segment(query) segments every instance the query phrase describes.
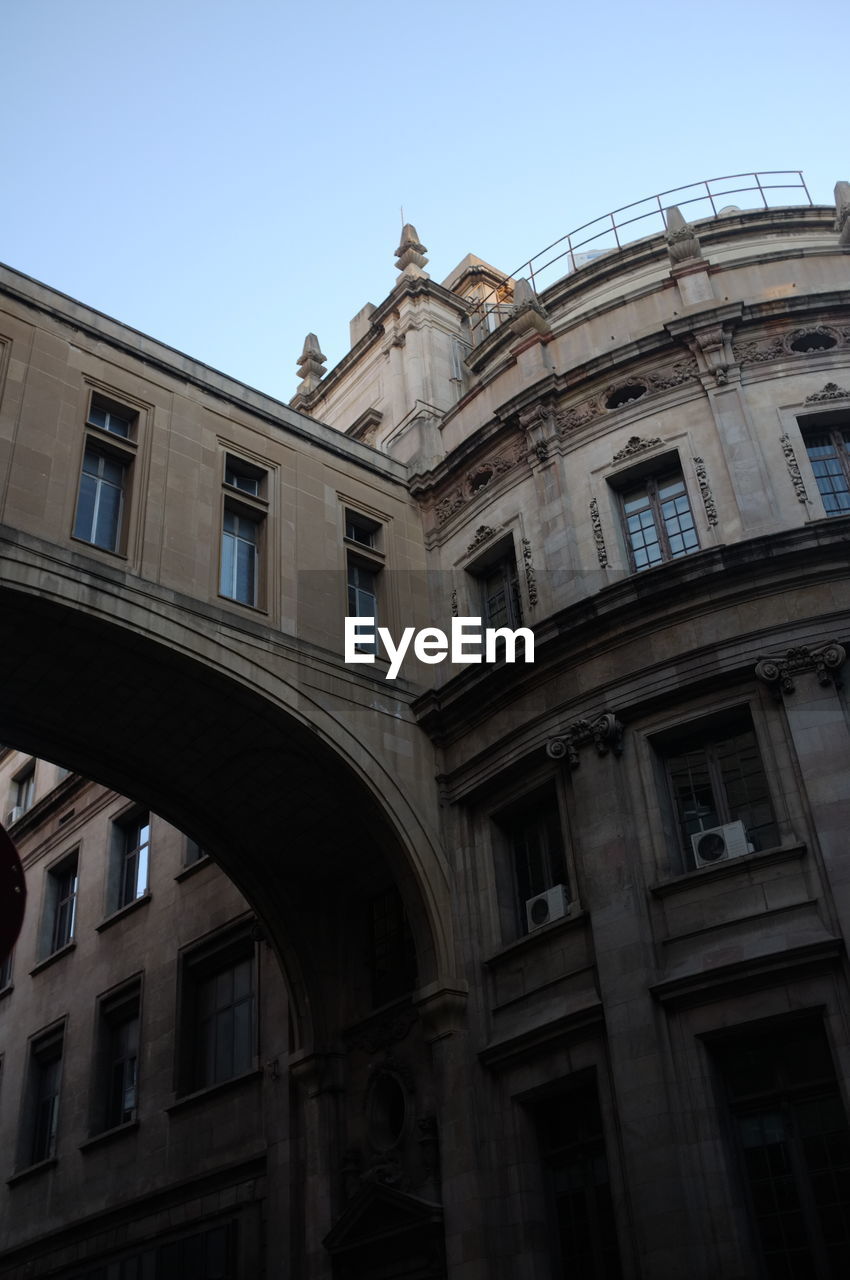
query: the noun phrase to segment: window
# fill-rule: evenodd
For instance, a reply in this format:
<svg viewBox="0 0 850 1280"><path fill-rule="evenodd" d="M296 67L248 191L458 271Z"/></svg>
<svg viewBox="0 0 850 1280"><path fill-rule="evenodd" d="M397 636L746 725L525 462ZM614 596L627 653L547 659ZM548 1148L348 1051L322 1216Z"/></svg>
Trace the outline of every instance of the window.
<svg viewBox="0 0 850 1280"><path fill-rule="evenodd" d="M235 1280L237 1274L236 1253L236 1221L228 1221L164 1242L125 1254L106 1264L62 1274L69 1280L188 1280Z"/></svg>
<svg viewBox="0 0 850 1280"><path fill-rule="evenodd" d="M150 842L150 814L143 813L133 818L114 824L114 883L116 887L114 909L119 909L144 896L148 890Z"/></svg>
<svg viewBox="0 0 850 1280"><path fill-rule="evenodd" d="M672 793L681 843L689 866L693 863L692 837L701 832L738 822L742 823L749 852L778 845L779 836L767 782L751 720L746 710L738 710L665 735L660 742Z"/></svg>
<svg viewBox="0 0 850 1280"><path fill-rule="evenodd" d="M224 495L219 582L219 593L226 598L251 607L259 607L261 600L261 585L260 570L262 533L267 511L266 491L267 472L228 453L225 458L223 491Z"/></svg>
<svg viewBox="0 0 850 1280"><path fill-rule="evenodd" d="M204 859L208 856L202 846L195 840L189 837L186 837L184 852L184 866L188 867Z"/></svg>
<svg viewBox="0 0 850 1280"><path fill-rule="evenodd" d="M481 584L482 614L485 626L494 628L503 627L517 628L522 622L522 608L515 556L511 553L492 564L483 571L480 577Z"/></svg>
<svg viewBox="0 0 850 1280"><path fill-rule="evenodd" d="M827 516L841 515L850 511L850 430L843 428L805 431L804 438L807 452Z"/></svg>
<svg viewBox="0 0 850 1280"><path fill-rule="evenodd" d="M186 1093L212 1086L250 1071L255 1066L256 1042L255 986L255 949L250 929L243 929L217 945L212 945L188 954L184 959L182 975L180 1092Z"/></svg>
<svg viewBox="0 0 850 1280"><path fill-rule="evenodd" d="M619 1280L622 1274L601 1115L595 1082L590 1079L567 1092L538 1104L536 1115L543 1162L546 1175L552 1232L553 1275L591 1280Z"/></svg>
<svg viewBox="0 0 850 1280"><path fill-rule="evenodd" d="M9 816L10 823L16 821L21 817L32 807L35 796L35 762L31 761L14 779L12 793L13 808Z"/></svg>
<svg viewBox="0 0 850 1280"><path fill-rule="evenodd" d="M42 1036L31 1042L27 1084L26 1100L20 1164L25 1167L52 1158L55 1154L56 1146L63 1043L63 1031L59 1030Z"/></svg>
<svg viewBox="0 0 850 1280"><path fill-rule="evenodd" d="M12 986L13 966L13 952L11 952L0 961L0 992Z"/></svg>
<svg viewBox="0 0 850 1280"><path fill-rule="evenodd" d="M95 1133L106 1130L134 1121L137 1113L140 1004L140 988L137 981L114 996L100 999L98 1025L98 1060L96 1065L94 1119Z"/></svg>
<svg viewBox="0 0 850 1280"><path fill-rule="evenodd" d="M378 1006L403 996L416 985L416 959L413 938L400 894L394 885L371 900L369 907L369 954L373 1006Z"/></svg>
<svg viewBox="0 0 850 1280"><path fill-rule="evenodd" d="M73 940L75 923L78 874L78 854L74 853L47 871L45 901L41 951L43 956L51 955L65 947Z"/></svg>
<svg viewBox="0 0 850 1280"><path fill-rule="evenodd" d="M75 538L111 552L122 552L124 542L129 479L136 449L135 437L138 413L96 393L92 397L86 422L85 445L73 532Z"/></svg>
<svg viewBox="0 0 850 1280"><path fill-rule="evenodd" d="M850 1248L850 1133L826 1036L821 1022L807 1019L786 1026L738 1036L714 1048L732 1123L735 1154L746 1190L754 1233L767 1277L803 1277L807 1280L844 1280Z"/></svg>
<svg viewBox="0 0 850 1280"><path fill-rule="evenodd" d="M376 629L379 623L379 580L384 561L381 545L383 526L374 520L357 512L345 509L345 542L353 545L346 552L347 586L347 612L349 617L374 618ZM356 647L359 652L378 653L377 637L371 640L358 641Z"/></svg>
<svg viewBox="0 0 850 1280"><path fill-rule="evenodd" d="M549 789L526 798L499 821L507 839L510 851L515 894L515 904L520 933L529 931L525 905L529 900L559 885L567 886L565 847L561 818L555 791Z"/></svg>
<svg viewBox="0 0 850 1280"><path fill-rule="evenodd" d="M640 484L623 490L620 495L625 533L632 566L638 572L668 560L688 554L700 548L685 484L680 472L657 477L648 475Z"/></svg>

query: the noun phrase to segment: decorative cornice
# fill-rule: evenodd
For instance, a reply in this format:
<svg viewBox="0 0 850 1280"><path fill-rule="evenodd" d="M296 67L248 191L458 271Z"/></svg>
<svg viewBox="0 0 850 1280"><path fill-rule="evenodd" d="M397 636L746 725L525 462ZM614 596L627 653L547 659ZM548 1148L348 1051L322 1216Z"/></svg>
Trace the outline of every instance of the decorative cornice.
<svg viewBox="0 0 850 1280"><path fill-rule="evenodd" d="M445 524L454 513L475 497L495 480L502 477L524 460L526 451L523 446L514 447L505 451L485 458L469 470L460 484L456 485L435 503L435 514L438 525Z"/></svg>
<svg viewBox="0 0 850 1280"><path fill-rule="evenodd" d="M824 386L820 392L813 393L806 397L806 404L831 401L850 398L850 391L839 387L836 383L830 382Z"/></svg>
<svg viewBox="0 0 850 1280"><path fill-rule="evenodd" d="M570 768L574 769L578 767L580 762L578 748L592 743L600 757L606 755L610 751L617 756L622 755L623 743L623 726L613 713L603 713L592 721L580 719L567 726L563 733L549 740L546 745L547 755L553 759L567 759Z"/></svg>
<svg viewBox="0 0 850 1280"><path fill-rule="evenodd" d="M798 501L802 503L808 503L808 498L804 482L802 478L794 449L789 436L786 432L780 438L780 442L787 467Z"/></svg>
<svg viewBox="0 0 850 1280"><path fill-rule="evenodd" d="M589 507L591 517L593 536L600 568L608 568L608 559L597 499L593 497L590 502Z"/></svg>
<svg viewBox="0 0 850 1280"><path fill-rule="evenodd" d="M532 607L536 606L538 602L538 594L535 571L533 563L531 544L528 538L523 537L521 541L523 559L529 603Z"/></svg>
<svg viewBox="0 0 850 1280"><path fill-rule="evenodd" d="M695 470L708 522L710 526L716 526L718 522L718 516L711 488L707 478L707 474L704 460L700 457L694 457Z"/></svg>
<svg viewBox="0 0 850 1280"><path fill-rule="evenodd" d="M467 547L467 554L471 554L487 541L496 535L497 530L490 526L482 525L478 527L472 540Z"/></svg>
<svg viewBox="0 0 850 1280"><path fill-rule="evenodd" d="M657 437L653 438L642 438L638 436L632 436L624 447L619 450L612 458L612 464L618 463L646 450L657 446L663 443L662 439Z"/></svg>
<svg viewBox="0 0 850 1280"><path fill-rule="evenodd" d="M814 671L820 684L825 687L831 684L837 688L841 688L841 680L838 673L846 658L846 649L836 641L831 641L817 647L800 646L789 648L782 657L760 659L755 666L756 676L767 684L777 699L781 699L783 694L792 694L795 690L794 677Z"/></svg>

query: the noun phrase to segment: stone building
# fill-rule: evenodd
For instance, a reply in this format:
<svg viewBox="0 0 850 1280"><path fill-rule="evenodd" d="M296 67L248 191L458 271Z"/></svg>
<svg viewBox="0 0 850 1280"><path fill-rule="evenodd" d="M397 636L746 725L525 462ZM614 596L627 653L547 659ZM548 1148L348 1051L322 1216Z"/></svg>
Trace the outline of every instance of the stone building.
<svg viewBox="0 0 850 1280"><path fill-rule="evenodd" d="M573 237L511 277L470 255L439 285L414 227L404 227L392 291L352 320L350 352L329 372L316 334L307 335L295 400L285 407L10 270L0 271L0 640L2 648L0 796L28 868L29 913L0 1002L3 1278L252 1277L667 1278L844 1277L850 1256L848 714L843 678L850 617L850 185L838 183L835 207L776 202L766 177L670 196L665 219L632 227L628 209L599 223L615 240ZM512 661L508 642L479 664L409 656L390 681L387 642L344 661L343 615L374 616L391 636L467 618L533 633L535 662ZM136 1092L111 1093L109 1063L123 1081L138 1036ZM221 1026L220 1070L201 1026ZM231 984L213 1008L214 978Z"/></svg>

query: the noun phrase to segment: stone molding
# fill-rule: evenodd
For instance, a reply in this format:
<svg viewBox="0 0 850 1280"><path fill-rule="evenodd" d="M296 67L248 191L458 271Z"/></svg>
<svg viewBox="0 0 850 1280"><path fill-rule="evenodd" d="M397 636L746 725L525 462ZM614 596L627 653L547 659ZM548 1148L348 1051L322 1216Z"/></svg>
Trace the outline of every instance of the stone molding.
<svg viewBox="0 0 850 1280"><path fill-rule="evenodd" d="M692 355L684 356L654 371L637 371L632 375L607 386L597 394L573 406L561 408L555 412L558 433L563 436L581 428L600 416L616 413L654 394L673 389L698 381L699 375L698 361ZM645 392L613 408L607 407L607 402L620 391L639 386L645 387Z"/></svg>
<svg viewBox="0 0 850 1280"><path fill-rule="evenodd" d="M612 456L612 465L628 459L646 450L664 444L660 437L644 438L637 436L631 436L628 443Z"/></svg>
<svg viewBox="0 0 850 1280"><path fill-rule="evenodd" d="M706 467L703 458L694 456L693 461L695 465L696 475L709 526L716 526L718 522L718 516L711 488L707 476Z"/></svg>
<svg viewBox="0 0 850 1280"><path fill-rule="evenodd" d="M536 606L538 602L538 593L535 570L533 562L531 543L527 537L521 538L523 563L530 607Z"/></svg>
<svg viewBox="0 0 850 1280"><path fill-rule="evenodd" d="M793 446L788 434L784 433L780 438L780 442L787 467L797 499L802 503L808 503L807 493Z"/></svg>
<svg viewBox="0 0 850 1280"><path fill-rule="evenodd" d="M850 391L842 388L832 382L827 382L820 392L816 392L811 394L806 397L806 404L825 402L850 398Z"/></svg>
<svg viewBox="0 0 850 1280"><path fill-rule="evenodd" d="M842 687L839 672L846 658L846 650L841 644L833 640L816 647L796 646L789 649L780 657L759 659L755 667L755 675L767 685L778 700L784 695L795 692L794 677L814 671L820 685L827 687L831 684L836 688Z"/></svg>
<svg viewBox="0 0 850 1280"><path fill-rule="evenodd" d="M799 326L782 334L765 337L746 338L732 344L732 352L735 360L739 365L758 364L780 359L797 358L850 348L850 326L814 324ZM803 345L809 336L815 345L807 349Z"/></svg>
<svg viewBox="0 0 850 1280"><path fill-rule="evenodd" d="M459 510L497 479L505 475L525 459L525 448L516 446L485 458L468 471L462 481L438 499L435 505L435 516L438 525L443 525Z"/></svg>
<svg viewBox="0 0 850 1280"><path fill-rule="evenodd" d="M597 499L593 497L589 505L593 536L600 568L608 568L608 560L607 553Z"/></svg>
<svg viewBox="0 0 850 1280"><path fill-rule="evenodd" d="M497 534L497 529L486 525L482 525L478 527L472 540L467 547L467 554L471 554L486 542L493 538Z"/></svg>
<svg viewBox="0 0 850 1280"><path fill-rule="evenodd" d="M553 759L566 759L571 769L577 769L580 763L579 748L592 743L600 757L607 755L609 751L619 758L623 749L623 725L613 713L604 713L592 720L580 719L573 722L559 735L548 740L546 744L546 754Z"/></svg>

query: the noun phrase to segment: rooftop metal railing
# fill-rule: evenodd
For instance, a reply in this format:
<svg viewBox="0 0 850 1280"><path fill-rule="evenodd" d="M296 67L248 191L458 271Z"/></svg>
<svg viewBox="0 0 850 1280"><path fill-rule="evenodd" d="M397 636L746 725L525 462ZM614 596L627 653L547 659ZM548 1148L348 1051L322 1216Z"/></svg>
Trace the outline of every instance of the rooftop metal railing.
<svg viewBox="0 0 850 1280"><path fill-rule="evenodd" d="M618 250L638 239L666 230L665 209L677 205L689 221L698 221L738 207L729 203L732 197L756 192L762 208L790 204L813 204L801 171L765 171L718 177L661 192L629 204L586 223L563 236L522 264L508 279L527 278L536 292L605 253ZM495 329L508 314L504 294L497 286L478 304L473 313L472 331L476 343ZM795 199L768 197L768 192L803 193ZM560 264L557 276L553 269Z"/></svg>

